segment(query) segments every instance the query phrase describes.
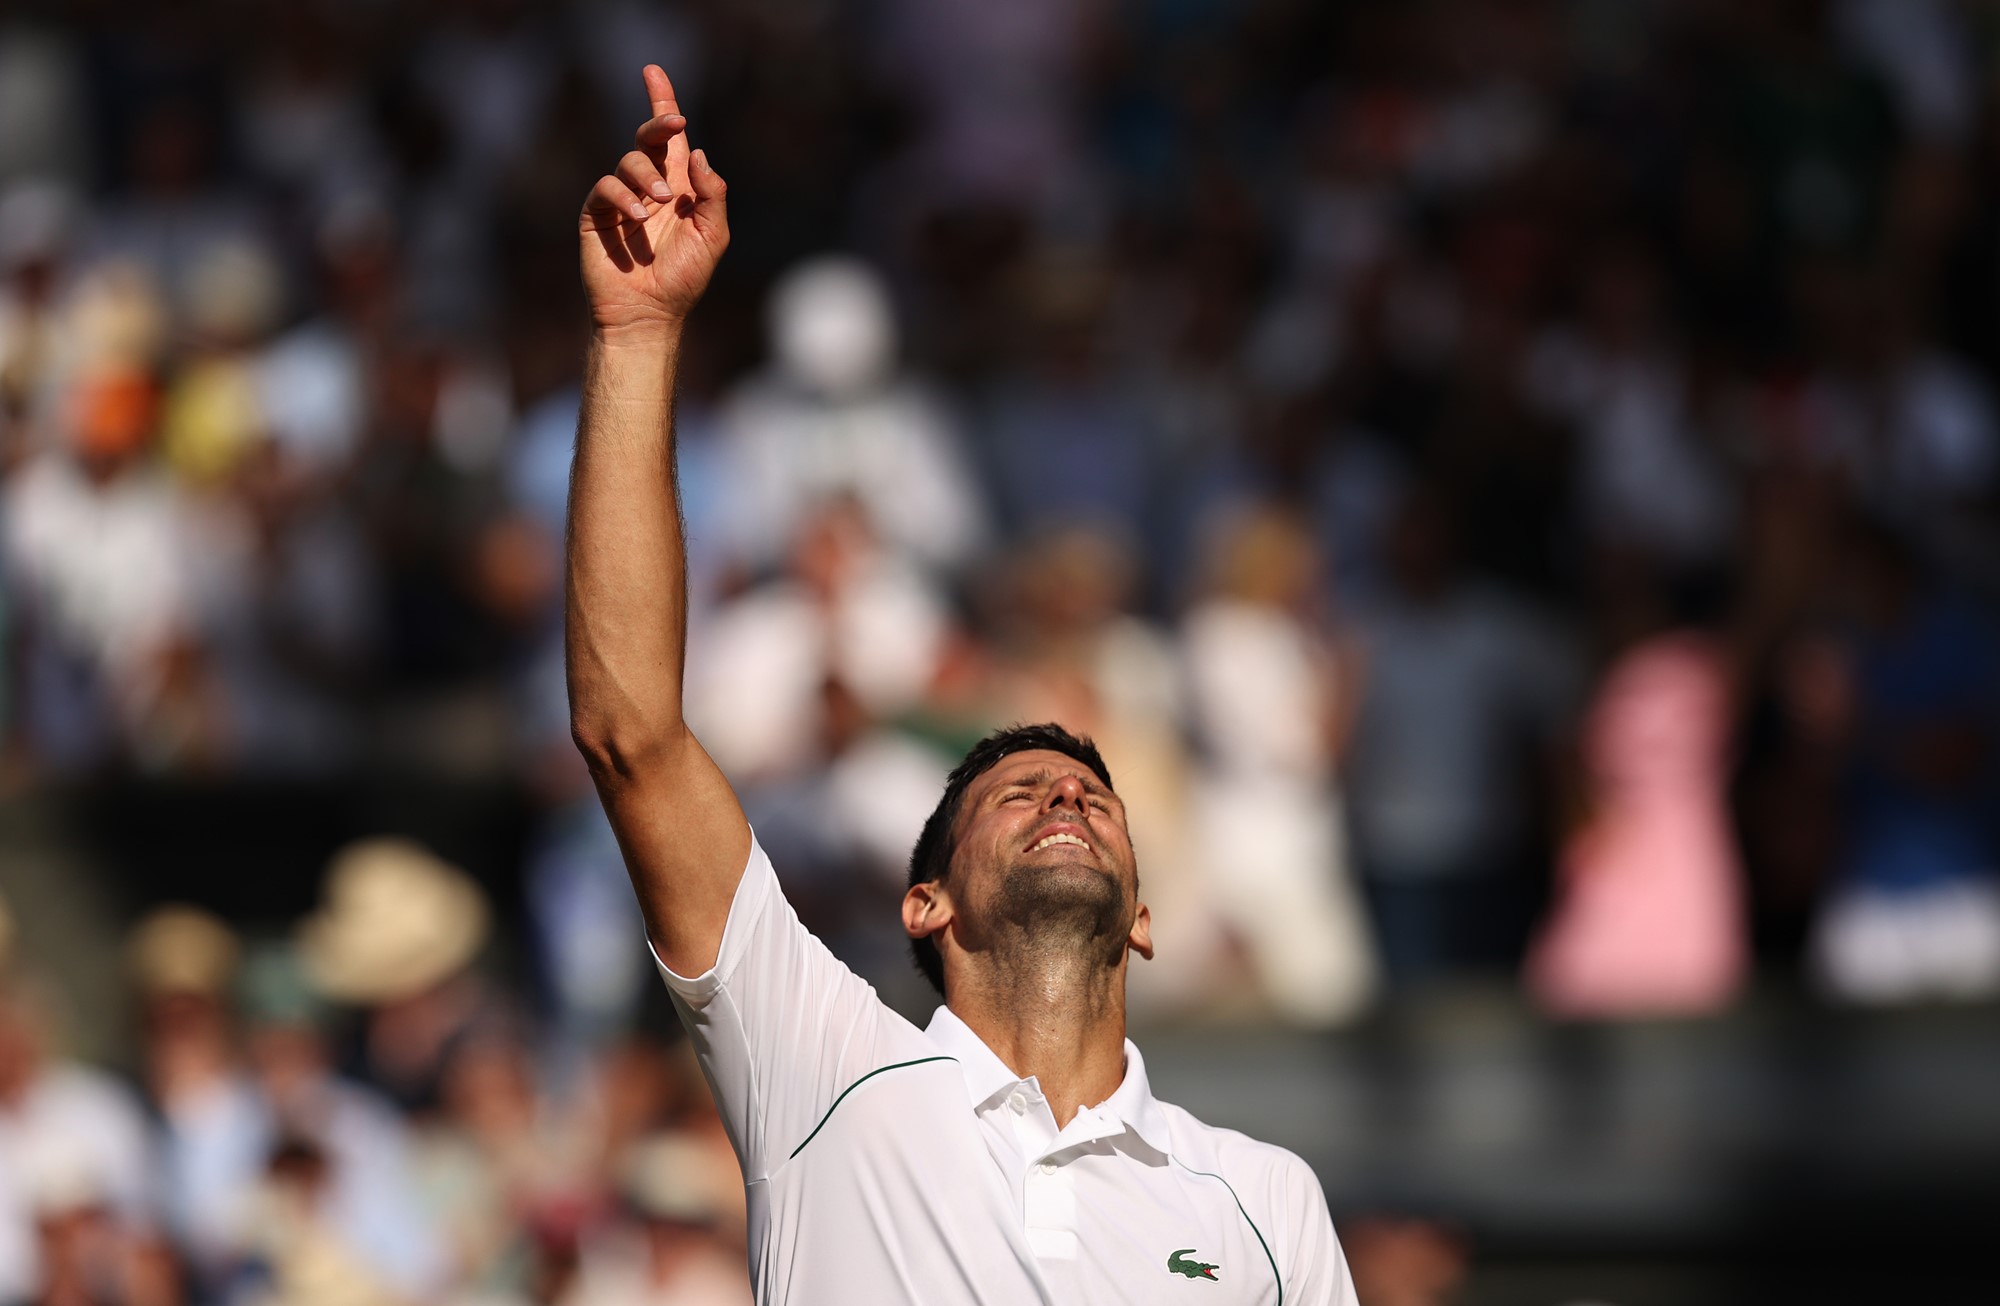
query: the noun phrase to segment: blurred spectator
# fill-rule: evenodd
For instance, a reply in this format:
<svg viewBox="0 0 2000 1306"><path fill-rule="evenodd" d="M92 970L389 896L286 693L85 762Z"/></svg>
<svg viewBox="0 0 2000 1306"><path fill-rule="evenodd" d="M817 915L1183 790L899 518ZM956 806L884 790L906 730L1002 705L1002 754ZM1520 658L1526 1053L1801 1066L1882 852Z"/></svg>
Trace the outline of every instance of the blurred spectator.
<svg viewBox="0 0 2000 1306"><path fill-rule="evenodd" d="M156 1236L122 1225L105 1206L101 1195L86 1185L57 1181L38 1192L36 1217L42 1281L34 1306L177 1306L188 1299L170 1248Z"/></svg>
<svg viewBox="0 0 2000 1306"><path fill-rule="evenodd" d="M782 574L718 607L694 638L689 658L689 718L721 765L744 778L795 774L824 762L827 732L834 727L827 685L835 682L872 719L891 719L920 703L942 656L951 618L934 580L886 545L862 503L844 497L800 505Z"/></svg>
<svg viewBox="0 0 2000 1306"><path fill-rule="evenodd" d="M279 1306L318 1306L322 1303L357 1303L361 1306L391 1306L401 1295L341 1237L329 1213L335 1170L326 1152L317 1144L301 1137L280 1141L273 1151L261 1183L255 1193L247 1223L252 1273L264 1288L248 1293L249 1299Z"/></svg>
<svg viewBox="0 0 2000 1306"><path fill-rule="evenodd" d="M1647 638L1618 656L1605 675L1582 725L1587 815L1563 848L1558 899L1530 958L1527 978L1536 997L1552 1012L1570 1016L1631 1017L1703 1014L1718 1010L1734 996L1747 971L1740 872L1729 826L1725 790L1731 686L1715 646L1692 631L1678 630Z"/></svg>
<svg viewBox="0 0 2000 1306"><path fill-rule="evenodd" d="M439 1236L425 1215L412 1179L410 1125L387 1098L334 1072L325 1005L310 988L297 957L281 947L254 954L242 979L247 1080L224 1109L189 1118L184 1147L215 1160L209 1217L232 1248L231 1273L255 1281L271 1271L271 1259L297 1246L305 1266L330 1258L375 1286L405 1297L432 1294L447 1282L449 1264Z"/></svg>
<svg viewBox="0 0 2000 1306"><path fill-rule="evenodd" d="M5 539L8 567L21 600L14 618L26 632L26 728L35 748L59 768L91 765L126 750L161 765L212 756L221 745L216 701L199 645L193 558L195 520L179 489L146 461L159 403L158 388L144 368L156 307L147 283L129 274L107 273L97 288L101 297L78 303L79 327L96 328L96 343L81 346L100 358L67 391L61 444L29 458L5 487Z"/></svg>
<svg viewBox="0 0 2000 1306"><path fill-rule="evenodd" d="M1168 471L1155 459L1159 444L1143 399L1116 374L1108 321L1114 284L1097 253L1081 249L1051 249L1038 252L1018 270L1017 299L1007 370L996 376L983 420L982 457L1010 528L1020 535L1075 526L1114 533L1134 542L1151 542L1165 525L1155 516L1162 507L1159 482Z"/></svg>
<svg viewBox="0 0 2000 1306"><path fill-rule="evenodd" d="M321 907L298 930L300 956L313 987L325 999L364 1009L359 1063L369 1082L407 1107L434 1107L455 1045L474 1032L483 1013L482 989L470 969L487 936L490 912L480 888L464 873L413 841L388 837L359 841L341 850L327 866Z"/></svg>
<svg viewBox="0 0 2000 1306"><path fill-rule="evenodd" d="M894 311L878 274L852 259L824 258L791 269L772 290L768 310L773 361L769 370L748 380L726 399L720 415L729 470L729 511L723 521L741 561L760 569L778 561L797 523L818 503L849 498L864 512L871 528L895 553L938 570L963 566L986 542L985 506L970 471L954 416L944 399L899 371Z"/></svg>
<svg viewBox="0 0 2000 1306"><path fill-rule="evenodd" d="M1439 1306L1457 1300L1468 1276L1470 1255L1463 1236L1429 1220L1370 1217L1343 1224L1342 1237L1355 1278L1357 1298L1364 1298L1372 1306Z"/></svg>
<svg viewBox="0 0 2000 1306"><path fill-rule="evenodd" d="M519 1300L528 1292L533 1261L530 1235L566 1213L588 1211L592 1198L583 1140L543 1097L528 1047L505 1033L487 1033L460 1044L451 1055L443 1085L442 1114L424 1130L413 1163L416 1181L453 1259L449 1281L480 1299Z"/></svg>
<svg viewBox="0 0 2000 1306"><path fill-rule="evenodd" d="M194 279L207 251L219 243L260 243L265 220L247 190L225 174L221 118L217 102L192 88L169 92L126 120L129 128L118 163L121 202L100 212L90 231L93 258L134 262L162 289L169 307L178 316L193 308Z"/></svg>
<svg viewBox="0 0 2000 1306"><path fill-rule="evenodd" d="M81 1274L87 1283L117 1275L115 1248L123 1237L149 1231L157 1213L146 1120L128 1091L103 1073L60 1058L51 1046L54 1034L48 996L18 974L0 972L0 1157L7 1161L0 1169L0 1301L32 1301L48 1281ZM101 1260L91 1248L106 1250Z"/></svg>
<svg viewBox="0 0 2000 1306"><path fill-rule="evenodd" d="M273 328L282 310L277 263L263 247L250 242L218 242L206 249L189 271L184 321L189 337L183 364L164 403L160 449L169 467L183 480L205 486L230 476L265 432L253 367L254 349Z"/></svg>
<svg viewBox="0 0 2000 1306"><path fill-rule="evenodd" d="M633 1218L627 1225L609 1229L586 1248L578 1282L562 1299L563 1306L732 1306L752 1300L741 1251L716 1235L723 1208L717 1205L717 1188L735 1183L733 1174L713 1175L716 1154L691 1140L668 1133L645 1139L628 1154L619 1174L621 1194Z"/></svg>
<svg viewBox="0 0 2000 1306"><path fill-rule="evenodd" d="M0 456L8 467L49 439L46 429L54 417L55 393L66 355L61 321L73 268L70 257L78 221L79 198L61 185L41 178L14 183L0 193Z"/></svg>
<svg viewBox="0 0 2000 1306"><path fill-rule="evenodd" d="M559 1041L558 1055L569 1056L597 1048L629 1030L652 974L642 929L635 929L623 859L611 827L594 798L578 798L551 811L528 854L526 888L530 928Z"/></svg>
<svg viewBox="0 0 2000 1306"><path fill-rule="evenodd" d="M1853 532L1849 549L1841 644L1847 679L1840 728L1849 748L1847 852L1819 923L1814 947L1820 976L1833 993L1850 1000L1879 1003L1934 997L1971 998L2000 994L2000 865L1990 818L2000 651L1985 615L1956 594L1925 581L1907 544L1889 531L1863 524Z"/></svg>
<svg viewBox="0 0 2000 1306"><path fill-rule="evenodd" d="M310 212L321 212L377 181L383 166L382 147L370 118L364 69L357 67L354 34L334 17L333 5L313 0L262 16L258 37L235 68L235 90L241 110L236 119L236 143L244 164L252 174Z"/></svg>
<svg viewBox="0 0 2000 1306"><path fill-rule="evenodd" d="M1391 590L1356 619L1365 675L1351 756L1348 787L1359 862L1374 913L1378 944L1391 980L1404 984L1462 971L1512 967L1525 943L1533 871L1530 840L1538 813L1549 804L1554 750L1569 713L1576 677L1570 650L1509 595L1476 584L1461 571L1450 524L1437 500L1419 496L1407 501L1393 529L1389 557Z"/></svg>
<svg viewBox="0 0 2000 1306"><path fill-rule="evenodd" d="M1199 864L1207 870L1209 895L1232 931L1244 939L1265 996L1288 1021L1311 1027L1354 1016L1373 994L1375 958L1348 859L1336 775L1359 687L1353 651L1331 638L1317 609L1322 581L1304 523L1274 508L1247 511L1215 549L1209 593L1187 613L1182 632L1193 727L1205 759L1192 791Z"/></svg>
<svg viewBox="0 0 2000 1306"><path fill-rule="evenodd" d="M1629 242L1600 251L1583 274L1578 330L1551 330L1530 354L1528 387L1538 401L1577 426L1580 435L1579 472L1586 520L1597 538L1621 541L1684 566L1713 560L1729 542L1730 490L1718 450L1712 447L1687 363L1667 335L1662 271L1645 245Z"/></svg>
<svg viewBox="0 0 2000 1306"><path fill-rule="evenodd" d="M237 1045L231 994L240 949L236 937L218 918L198 908L175 904L156 909L134 927L127 944L128 964L139 996L144 1085L161 1122L158 1150L163 1220L188 1255L201 1286L212 1289L227 1282L236 1267L238 1202L265 1160L254 1118L260 1110L245 1078Z"/></svg>
<svg viewBox="0 0 2000 1306"><path fill-rule="evenodd" d="M2000 481L2000 425L1988 384L1962 363L1925 338L1909 291L1862 277L1834 273L1824 276L1812 294L1828 364L1806 398L1816 422L1817 454L1845 475L1857 497L1873 508L1935 533L1931 516L1982 501Z"/></svg>

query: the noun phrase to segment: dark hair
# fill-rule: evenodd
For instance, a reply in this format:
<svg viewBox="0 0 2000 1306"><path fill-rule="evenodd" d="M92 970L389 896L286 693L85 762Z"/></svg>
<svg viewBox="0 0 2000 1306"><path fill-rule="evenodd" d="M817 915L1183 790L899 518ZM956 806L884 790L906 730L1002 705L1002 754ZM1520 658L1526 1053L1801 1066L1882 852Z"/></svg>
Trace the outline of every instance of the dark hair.
<svg viewBox="0 0 2000 1306"><path fill-rule="evenodd" d="M1098 748L1087 738L1074 736L1055 723L1010 726L981 739L949 774L940 801L925 822L910 856L909 886L945 880L955 848L954 827L966 792L977 778L1009 755L1027 751L1051 751L1061 753L1087 766L1109 788L1114 786ZM933 937L912 939L912 950L916 967L939 993L944 994L942 958Z"/></svg>

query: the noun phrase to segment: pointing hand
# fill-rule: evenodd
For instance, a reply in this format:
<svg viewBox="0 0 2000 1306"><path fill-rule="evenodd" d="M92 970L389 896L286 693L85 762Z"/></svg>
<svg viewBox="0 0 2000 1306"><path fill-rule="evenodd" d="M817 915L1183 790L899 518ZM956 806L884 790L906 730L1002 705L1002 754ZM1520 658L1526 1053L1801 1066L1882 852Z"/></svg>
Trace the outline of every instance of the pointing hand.
<svg viewBox="0 0 2000 1306"><path fill-rule="evenodd" d="M728 242L725 181L709 165L704 151L689 149L686 118L680 113L671 81L658 65L646 65L643 75L653 115L636 130L635 148L621 158L614 172L601 177L586 197L579 219L581 270L594 321L600 330L620 332L678 328L702 295Z"/></svg>

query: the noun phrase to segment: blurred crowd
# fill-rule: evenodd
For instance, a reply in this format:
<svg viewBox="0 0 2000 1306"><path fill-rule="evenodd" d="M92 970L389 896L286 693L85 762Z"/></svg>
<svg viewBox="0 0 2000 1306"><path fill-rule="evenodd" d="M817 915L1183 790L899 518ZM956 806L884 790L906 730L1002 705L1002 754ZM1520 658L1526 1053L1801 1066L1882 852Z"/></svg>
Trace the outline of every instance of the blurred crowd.
<svg viewBox="0 0 2000 1306"><path fill-rule="evenodd" d="M61 998L28 974L0 971L0 1302L71 1306L186 1306L191 1303L266 1303L270 1306L395 1306L400 1303L740 1306L748 1301L742 1177L690 1050L637 1030L555 1057L473 964L487 937L488 913L474 881L410 841L384 837L348 846L329 869L325 900L290 940L243 938L207 910L165 905L135 924L118 965L136 992L138 1090L60 1052Z"/></svg>
<svg viewBox="0 0 2000 1306"><path fill-rule="evenodd" d="M1052 718L1098 739L1130 809L1163 961L1134 971L1135 1018L1341 1024L1396 994L1469 974L1507 975L1560 1017L1684 1016L1727 1008L1758 971L1860 1004L1992 998L2000 980L2000 11L1977 0L1010 0L437 0L14 4L0 20L0 787L19 794L117 776L248 784L380 771L505 780L536 815L522 893L526 971L497 1024L463 993L367 1026L386 1062L328 1050L317 1004L378 1002L311 973L312 940L146 989L147 1114L37 1051L45 1004L17 982L0 1037L0 1143L46 1082L110 1166L67 1187L154 1214L118 1288L136 1301L178 1255L203 1294L286 1296L268 1240L315 1248L311 1210L387 1292L541 1294L607 1229L664 1265L678 1229L726 1243L731 1215L617 1177L641 1139L694 1156L714 1139L680 1063L630 1039L651 977L615 848L567 737L560 657L562 523L584 329L569 223L646 112L637 66L658 60L731 191L734 245L688 339L678 425L694 604L688 706L809 924L896 1002L923 1005L893 913L911 840L957 753L994 724ZM386 1066L459 1025L478 1030L418 1098ZM545 1123L530 1027L558 1032L565 1085ZM178 1147L166 1195L123 1191L135 1154ZM0 1192L0 1298L30 1236ZM42 1226L50 1267L101 1233L89 1220ZM423 1133L408 1179L381 1179L399 1129Z"/></svg>

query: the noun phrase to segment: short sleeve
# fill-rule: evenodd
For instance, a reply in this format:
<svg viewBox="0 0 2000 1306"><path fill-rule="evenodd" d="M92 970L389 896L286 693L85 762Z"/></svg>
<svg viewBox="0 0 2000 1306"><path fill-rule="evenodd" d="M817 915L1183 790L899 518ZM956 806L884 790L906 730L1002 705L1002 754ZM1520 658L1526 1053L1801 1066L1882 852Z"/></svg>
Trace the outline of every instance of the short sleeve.
<svg viewBox="0 0 2000 1306"><path fill-rule="evenodd" d="M1291 1156L1278 1181L1291 1223L1290 1240L1292 1244L1283 1276L1285 1303L1301 1306L1356 1306L1356 1296L1350 1271L1337 1238L1321 1184L1311 1169L1301 1160Z"/></svg>
<svg viewBox="0 0 2000 1306"><path fill-rule="evenodd" d="M894 1017L866 984L806 929L784 897L770 861L755 838L732 904L715 965L698 977L679 976L653 955L692 1043L748 1182L764 1179L806 1137L840 1091L873 1068Z"/></svg>

